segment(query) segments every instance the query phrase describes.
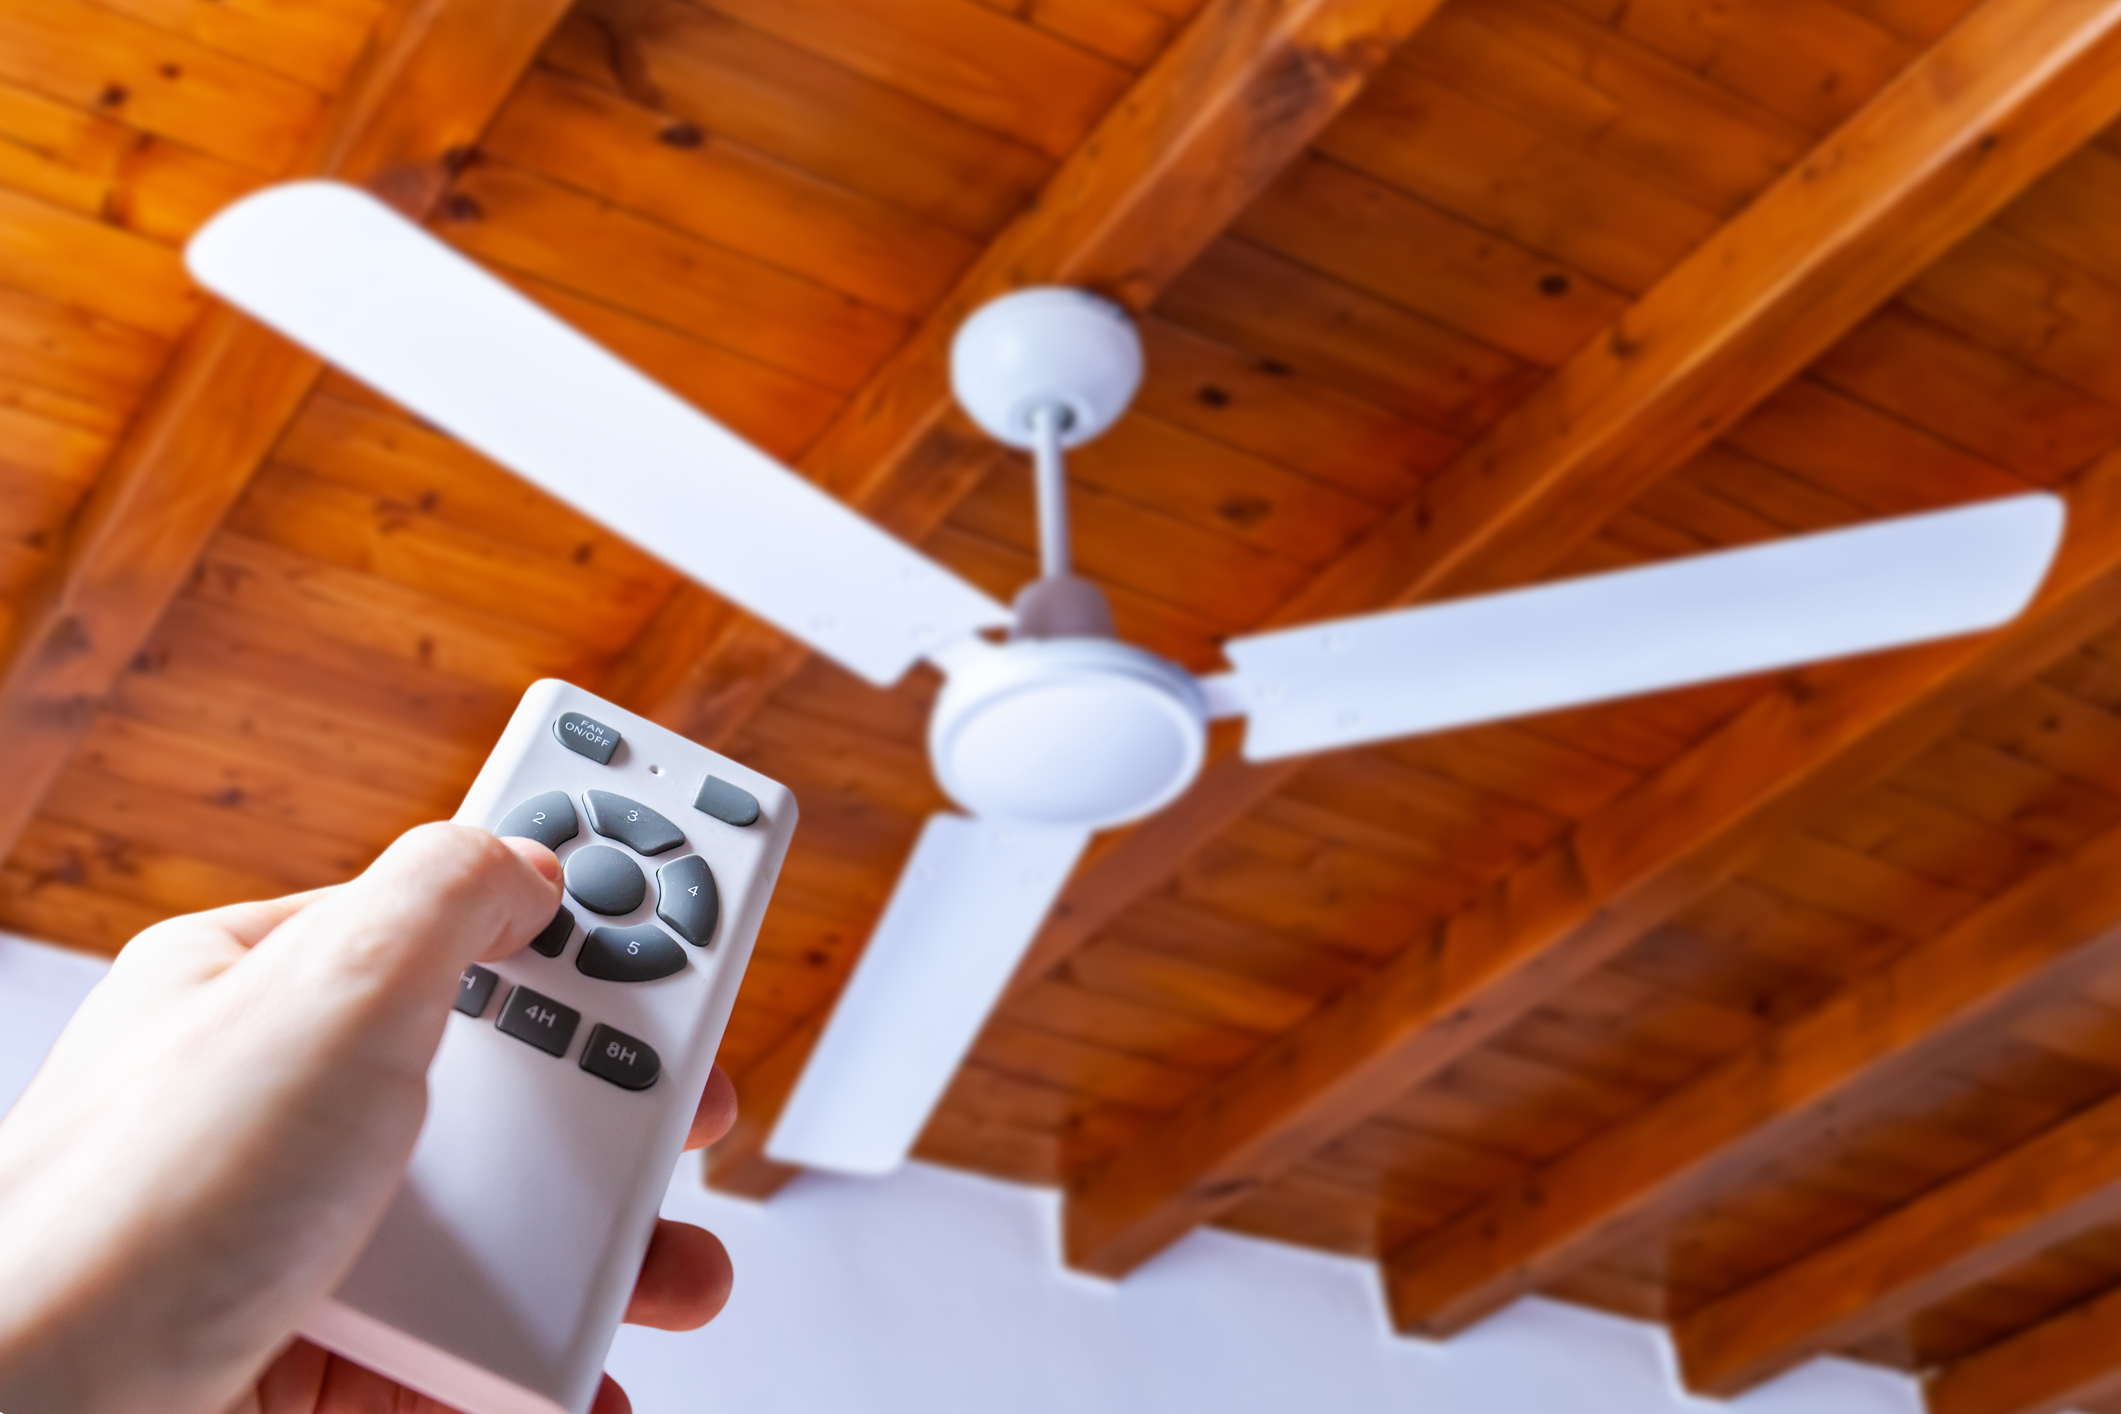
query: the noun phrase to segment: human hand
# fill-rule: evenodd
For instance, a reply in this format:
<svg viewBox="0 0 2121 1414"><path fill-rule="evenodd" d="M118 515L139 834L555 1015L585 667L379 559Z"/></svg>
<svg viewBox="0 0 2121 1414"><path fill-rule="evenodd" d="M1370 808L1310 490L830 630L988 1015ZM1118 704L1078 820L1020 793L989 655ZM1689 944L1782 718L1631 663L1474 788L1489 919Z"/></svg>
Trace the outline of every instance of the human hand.
<svg viewBox="0 0 2121 1414"><path fill-rule="evenodd" d="M0 1406L13 1414L107 1411L440 1409L290 1336L296 1321L339 1283L365 1244L403 1171L426 1109L425 1079L464 965L518 951L551 917L558 903L558 861L542 846L453 825L426 825L400 838L360 878L329 890L169 920L136 937L63 1033L42 1070L0 1127ZM719 1310L732 1280L726 1252L701 1229L660 1224L627 1319L673 1329L696 1327ZM691 1140L709 1143L734 1121L734 1092L719 1074L703 1097ZM598 1414L625 1410L625 1399L607 1379Z"/></svg>

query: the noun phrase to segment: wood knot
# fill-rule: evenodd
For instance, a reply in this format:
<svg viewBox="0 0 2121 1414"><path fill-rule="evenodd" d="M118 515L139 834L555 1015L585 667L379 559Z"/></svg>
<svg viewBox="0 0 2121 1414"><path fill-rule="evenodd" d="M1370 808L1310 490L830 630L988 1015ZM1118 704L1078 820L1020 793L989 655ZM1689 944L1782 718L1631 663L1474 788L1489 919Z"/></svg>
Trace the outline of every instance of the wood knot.
<svg viewBox="0 0 2121 1414"><path fill-rule="evenodd" d="M694 124L682 121L668 125L657 133L656 139L659 143L674 148L690 150L701 146L705 137L703 130Z"/></svg>
<svg viewBox="0 0 2121 1414"><path fill-rule="evenodd" d="M94 645L87 627L77 615L66 615L56 621L46 633L38 651L39 660L46 664L61 664L77 658L90 651Z"/></svg>

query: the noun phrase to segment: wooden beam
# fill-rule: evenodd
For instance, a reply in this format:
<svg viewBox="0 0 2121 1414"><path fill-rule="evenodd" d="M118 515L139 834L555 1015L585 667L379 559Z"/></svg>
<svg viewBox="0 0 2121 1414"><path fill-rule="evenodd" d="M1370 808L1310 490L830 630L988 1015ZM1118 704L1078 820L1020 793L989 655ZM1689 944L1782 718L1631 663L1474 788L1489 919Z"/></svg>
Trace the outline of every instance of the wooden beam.
<svg viewBox="0 0 2121 1414"><path fill-rule="evenodd" d="M2115 1288L1939 1370L1926 1381L1924 1392L1929 1414L2060 1414L2073 1409L2086 1409L2121 1394L2121 1288Z"/></svg>
<svg viewBox="0 0 2121 1414"><path fill-rule="evenodd" d="M802 472L910 541L922 540L1004 455L954 408L948 380L948 348L960 322L988 299L1026 285L1060 283L1095 289L1137 311L1145 309L1354 96L1394 49L1441 0L1210 0L1059 169L1033 204L1001 232L904 345L842 411L798 464ZM681 587L599 683L603 693L701 742L723 745L807 657L804 648L694 585ZM760 1151L779 1107L768 1086L755 1086L744 1095L747 1117L708 1163L709 1183L721 1189L725 1175L761 1173L778 1182Z"/></svg>
<svg viewBox="0 0 2121 1414"><path fill-rule="evenodd" d="M11 785L0 805L0 856L12 850L122 673L188 579L200 554L319 376L319 363L225 307L215 306L187 332L91 489L50 571L26 595L0 671L0 771ZM568 0L415 0L389 12L345 88L333 101L292 175L326 175L363 184L414 217L426 212L566 10Z"/></svg>
<svg viewBox="0 0 2121 1414"><path fill-rule="evenodd" d="M1990 1034L2033 1007L2121 963L2121 829L2045 868L1945 933L1846 986L1818 1008L1776 1027L1695 1079L1535 1173L1500 1190L1444 1229L1386 1256L1384 1277L1396 1327L1428 1335L1449 1334L1640 1235L1722 1184L1816 1138L1912 1076L1930 1072L1974 1037ZM2047 600L2010 640L1991 646L1990 657L2033 643L2015 664L2018 676L2037 670L2049 647L2110 618L2113 589L2121 579L2121 519L2105 526L2079 525L2080 544L2101 543L2100 554L2081 561L2077 591ZM2121 462L2102 471L2121 476Z"/></svg>
<svg viewBox="0 0 2121 1414"><path fill-rule="evenodd" d="M2121 7L2088 1L1987 0L1800 164L1679 265L1625 315L1275 617L1284 624L1534 580L1660 476L1694 454L2039 175L2121 115ZM1985 684L1955 673L1964 645L1813 674L1784 686L1564 843L1490 891L1433 942L1386 968L1215 1086L1147 1138L1071 1184L1066 1220L1069 1261L1096 1272L1123 1273L1602 961L1735 867L1793 804L1816 802L1861 774L1852 756L1937 730L1939 704L1968 704ZM1167 827L1152 835L1162 855L1146 863L1121 844L1070 883L1065 927L1079 940L1132 899L1097 893L1101 873L1131 883L1166 876L1219 825L1204 809L1194 838ZM1262 769L1227 760L1212 767L1204 787L1235 815L1279 787L1301 764ZM1058 950L1040 939L1030 965L1050 964Z"/></svg>
<svg viewBox="0 0 2121 1414"><path fill-rule="evenodd" d="M960 323L982 303L1024 285L1059 283L1094 289L1137 311L1144 310L1353 97L1399 43L1435 9L1440 0L1210 0L1062 165L1027 210L1001 232L902 346L848 403L798 464L803 473L911 542L923 540L1004 454L954 408L948 377L948 348ZM600 686L607 695L699 741L723 744L803 662L807 650L696 586L686 584L615 663Z"/></svg>
<svg viewBox="0 0 2121 1414"><path fill-rule="evenodd" d="M1672 1328L1683 1374L1690 1389L1721 1397L1735 1396L1816 1355L1832 1352L1896 1326L1923 1309L2088 1230L2121 1216L2121 1097L2066 1119L2011 1151L1930 1191L1852 1234L1690 1314Z"/></svg>

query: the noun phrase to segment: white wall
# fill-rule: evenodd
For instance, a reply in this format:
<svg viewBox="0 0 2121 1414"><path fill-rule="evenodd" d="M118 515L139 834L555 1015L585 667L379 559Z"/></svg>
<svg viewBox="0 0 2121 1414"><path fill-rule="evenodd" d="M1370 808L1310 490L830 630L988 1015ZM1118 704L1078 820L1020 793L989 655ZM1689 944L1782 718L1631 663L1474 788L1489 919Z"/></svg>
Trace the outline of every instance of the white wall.
<svg viewBox="0 0 2121 1414"><path fill-rule="evenodd" d="M805 1177L764 1207L702 1192L690 1160L676 1174L664 1212L717 1230L736 1258L737 1291L724 1317L696 1334L623 1330L609 1362L641 1413L895 1414L1144 1414L1417 1410L1453 1414L1657 1414L1725 1408L1679 1393L1668 1346L1657 1329L1543 1301L1527 1301L1445 1346L1391 1336L1370 1265L1218 1233L1198 1233L1117 1287L1068 1274L1058 1263L1056 1196L917 1165L884 1182ZM0 936L0 1108L11 1102L71 1010L102 970L95 961ZM1745 1414L1920 1414L1920 1401L1908 1380L1842 1362L1818 1362L1736 1403Z"/></svg>

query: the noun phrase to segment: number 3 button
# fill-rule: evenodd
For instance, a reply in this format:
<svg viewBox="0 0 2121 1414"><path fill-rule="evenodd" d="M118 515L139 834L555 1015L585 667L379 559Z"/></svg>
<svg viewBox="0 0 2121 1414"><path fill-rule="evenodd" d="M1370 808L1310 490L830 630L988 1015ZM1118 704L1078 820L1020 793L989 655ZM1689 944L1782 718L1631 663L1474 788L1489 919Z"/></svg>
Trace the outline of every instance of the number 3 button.
<svg viewBox="0 0 2121 1414"><path fill-rule="evenodd" d="M659 917L688 942L704 948L711 943L718 920L719 902L715 880L705 859L697 855L688 855L663 866L658 872L659 897L657 912Z"/></svg>
<svg viewBox="0 0 2121 1414"><path fill-rule="evenodd" d="M593 978L626 983L650 981L674 974L687 966L684 950L651 923L628 928L600 927L591 930L577 956L578 971Z"/></svg>

